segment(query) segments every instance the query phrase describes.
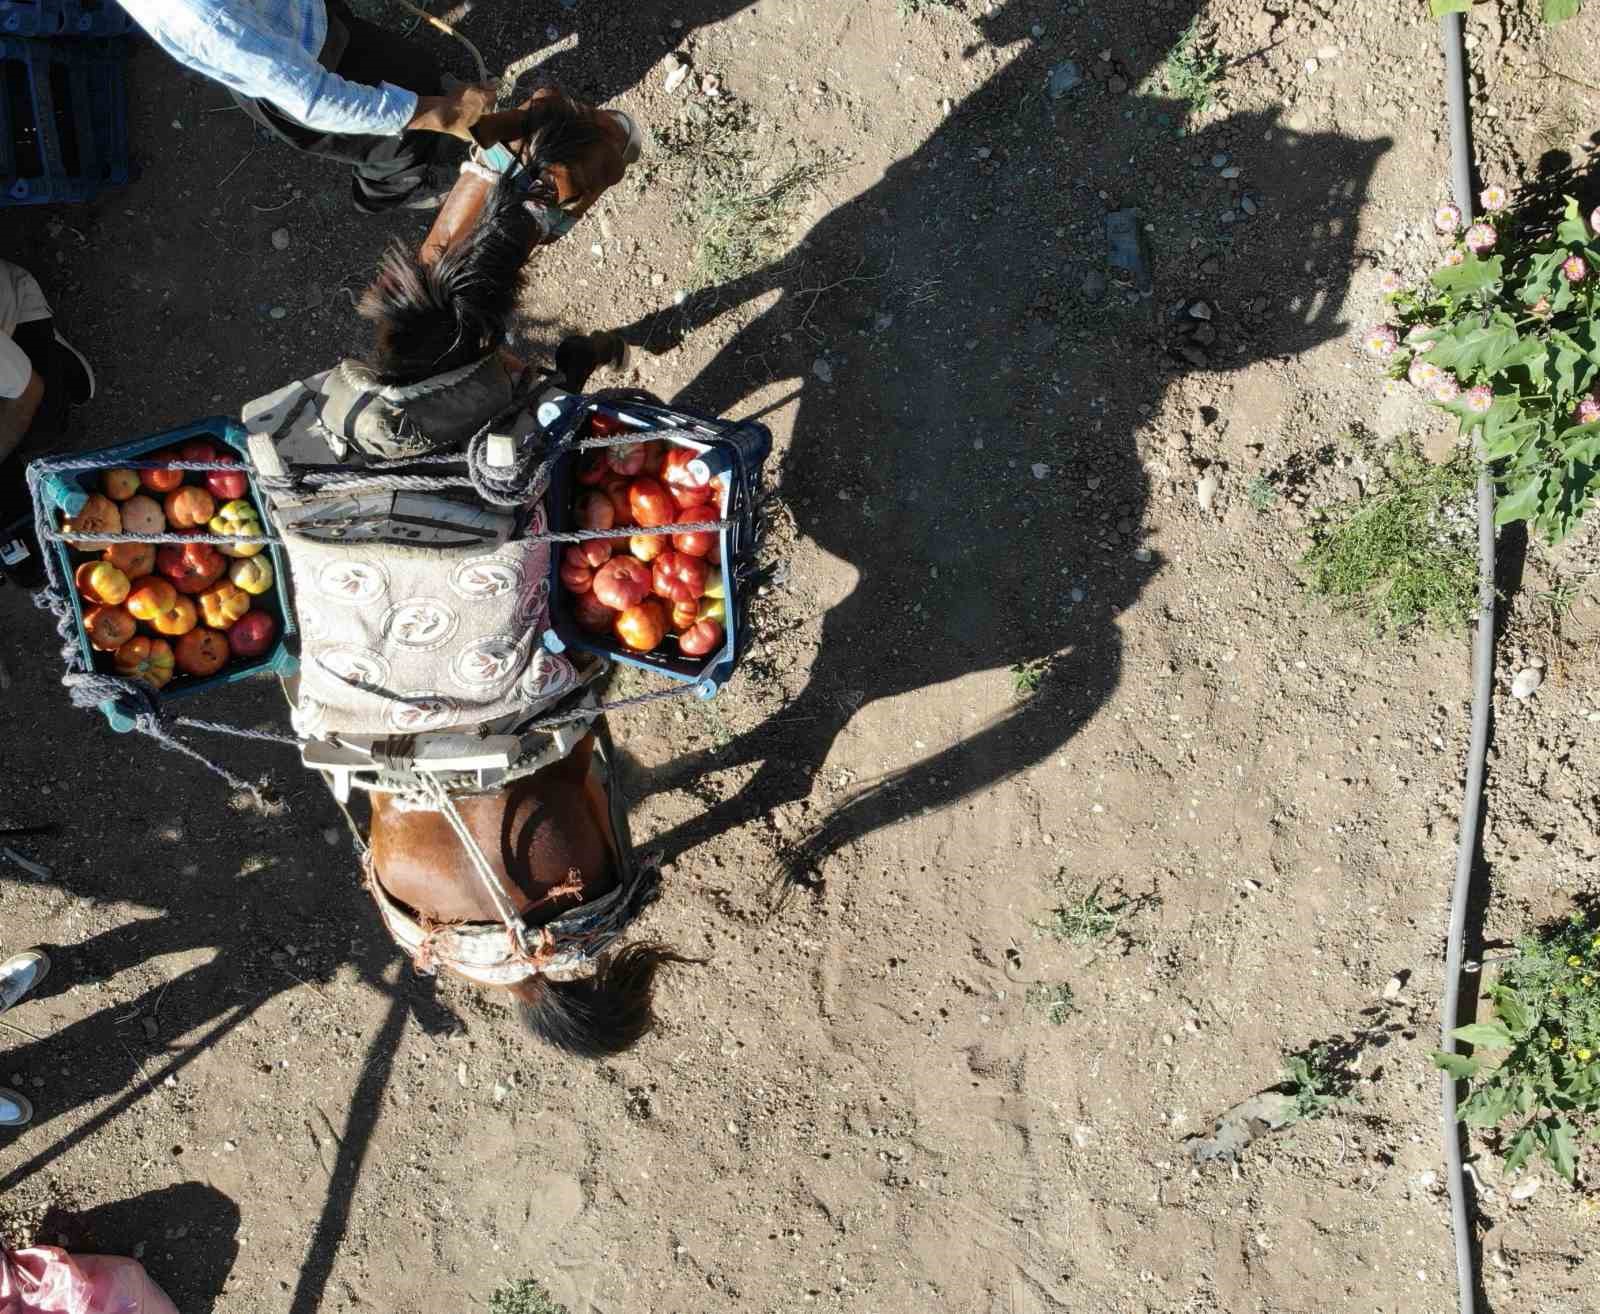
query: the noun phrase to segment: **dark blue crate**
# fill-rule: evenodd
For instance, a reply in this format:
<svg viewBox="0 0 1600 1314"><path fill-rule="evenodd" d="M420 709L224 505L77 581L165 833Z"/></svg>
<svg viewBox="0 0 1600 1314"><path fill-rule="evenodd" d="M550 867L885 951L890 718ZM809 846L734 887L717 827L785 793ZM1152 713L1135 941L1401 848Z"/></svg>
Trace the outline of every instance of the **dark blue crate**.
<svg viewBox="0 0 1600 1314"><path fill-rule="evenodd" d="M576 623L569 592L559 579L562 545L551 545L550 628L542 639L547 649L587 651L694 686L701 699L712 698L731 677L749 642L748 583L759 539L756 505L760 470L771 450L771 432L760 423L715 420L648 401L568 398L562 419L546 429L585 433L588 414L596 412L650 432L650 438L696 449L722 481L725 489L712 518L736 522L718 533L725 618L723 647L703 657L680 656L669 643L650 653L633 652L611 637L586 632ZM550 530L562 533L573 528L571 512L577 451L562 456L555 465L545 502Z"/></svg>
<svg viewBox="0 0 1600 1314"><path fill-rule="evenodd" d="M0 0L0 36L17 37L38 37L61 36L91 37L114 36L131 32L134 22L115 0Z"/></svg>
<svg viewBox="0 0 1600 1314"><path fill-rule="evenodd" d="M5 38L0 40L0 206L86 201L105 188L131 180L127 117L127 38L56 41Z"/></svg>
<svg viewBox="0 0 1600 1314"><path fill-rule="evenodd" d="M81 510L89 494L97 489L99 472L125 461L153 459L156 452L199 437L233 450L250 479L249 500L260 512L267 506L249 467L248 435L235 420L219 416L82 456L100 463L95 469L44 475L39 487L51 525ZM162 702L197 694L261 674L285 678L298 670L298 660L289 647L297 632L288 591L290 587L286 556L275 542L267 547L277 583L266 593L258 596L254 604L269 612L279 624L279 635L271 651L252 663L231 665L211 677L180 676L159 693ZM109 656L92 648L83 624L84 603L71 583L77 565L98 555L96 551L81 552L58 540L40 545L55 555L74 610L79 649L86 670L111 671ZM99 705L113 731L128 732L135 727L129 710L112 701Z"/></svg>
<svg viewBox="0 0 1600 1314"><path fill-rule="evenodd" d="M126 34L134 29L133 21L115 0L58 0L61 12L60 34L65 36L88 37L105 37Z"/></svg>

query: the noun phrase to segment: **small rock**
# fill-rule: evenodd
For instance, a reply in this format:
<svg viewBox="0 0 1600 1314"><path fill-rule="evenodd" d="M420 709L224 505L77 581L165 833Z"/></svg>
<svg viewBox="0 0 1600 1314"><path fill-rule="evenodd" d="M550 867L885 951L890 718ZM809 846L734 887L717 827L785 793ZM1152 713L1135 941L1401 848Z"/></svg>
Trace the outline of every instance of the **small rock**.
<svg viewBox="0 0 1600 1314"><path fill-rule="evenodd" d="M1520 701L1530 699L1543 682L1543 672L1537 668L1529 666L1518 673L1511 682L1511 695Z"/></svg>
<svg viewBox="0 0 1600 1314"><path fill-rule="evenodd" d="M1519 1183L1510 1190L1509 1194L1513 1200L1522 1201L1530 1198L1539 1190L1540 1178L1530 1178Z"/></svg>
<svg viewBox="0 0 1600 1314"><path fill-rule="evenodd" d="M281 320L285 318L288 312L286 308L281 306L273 306L269 312L269 317L274 320Z"/></svg>
<svg viewBox="0 0 1600 1314"><path fill-rule="evenodd" d="M1203 321L1211 321L1214 313L1209 303L1197 300L1189 305L1187 309L1188 316L1192 319Z"/></svg>
<svg viewBox="0 0 1600 1314"><path fill-rule="evenodd" d="M1384 987L1382 993L1383 999L1392 1001L1398 998L1404 985L1402 977L1396 975L1391 977Z"/></svg>
<svg viewBox="0 0 1600 1314"><path fill-rule="evenodd" d="M492 1094L494 1103L498 1105L505 1099L509 1092L509 1088L504 1083L497 1081L493 1088Z"/></svg>
<svg viewBox="0 0 1600 1314"><path fill-rule="evenodd" d="M992 152L992 148L988 146L984 146L977 149L976 155L979 160L985 161L991 158Z"/></svg>
<svg viewBox="0 0 1600 1314"><path fill-rule="evenodd" d="M1070 592L1070 598L1073 603L1080 603L1084 601L1086 597L1085 591L1081 588L1074 587Z"/></svg>
<svg viewBox="0 0 1600 1314"><path fill-rule="evenodd" d="M1314 75L1318 70L1319 64L1315 58L1305 60L1304 69L1307 75Z"/></svg>
<svg viewBox="0 0 1600 1314"><path fill-rule="evenodd" d="M288 249L290 243L290 234L288 229L283 226L274 230L271 235L271 241L273 248L280 251Z"/></svg>
<svg viewBox="0 0 1600 1314"><path fill-rule="evenodd" d="M1031 26L1030 32L1033 38L1037 39L1043 37L1045 29L1042 25L1036 23Z"/></svg>
<svg viewBox="0 0 1600 1314"><path fill-rule="evenodd" d="M666 282L664 273L658 271L651 274L650 282L652 287L660 287Z"/></svg>
<svg viewBox="0 0 1600 1314"><path fill-rule="evenodd" d="M1083 71L1074 61L1066 60L1052 68L1049 73L1047 83L1047 91L1051 98L1059 99L1083 83Z"/></svg>
<svg viewBox="0 0 1600 1314"><path fill-rule="evenodd" d="M700 88L703 95L709 99L717 99L722 93L722 83L720 77L715 74L707 74L702 80Z"/></svg>
<svg viewBox="0 0 1600 1314"><path fill-rule="evenodd" d="M1219 479L1213 474L1207 473L1198 480L1196 487L1196 496L1202 511L1209 512L1213 509L1220 486Z"/></svg>
<svg viewBox="0 0 1600 1314"><path fill-rule="evenodd" d="M1192 333L1192 340L1203 346L1209 346L1215 342L1217 335L1215 327L1209 324L1199 324Z"/></svg>
<svg viewBox="0 0 1600 1314"><path fill-rule="evenodd" d="M818 357L813 364L812 371L816 378L825 384L831 384L833 380L833 369L825 357Z"/></svg>
<svg viewBox="0 0 1600 1314"><path fill-rule="evenodd" d="M324 829L322 836L326 844L330 846L337 846L340 839L340 833L338 828L330 826Z"/></svg>
<svg viewBox="0 0 1600 1314"><path fill-rule="evenodd" d="M1219 256L1211 255L1202 260L1199 267L1199 272L1208 277L1217 276L1221 271L1223 265Z"/></svg>
<svg viewBox="0 0 1600 1314"><path fill-rule="evenodd" d="M145 1017L141 1019L141 1025L147 1038L153 1039L157 1037L158 1033L158 1025L154 1019L150 1017Z"/></svg>
<svg viewBox="0 0 1600 1314"><path fill-rule="evenodd" d="M1211 157L1211 166L1216 169L1221 169L1228 165L1229 161L1228 155L1224 153L1218 153Z"/></svg>
<svg viewBox="0 0 1600 1314"><path fill-rule="evenodd" d="M1245 214L1253 216L1258 212L1258 204L1250 195L1245 195L1240 198L1239 207Z"/></svg>
<svg viewBox="0 0 1600 1314"><path fill-rule="evenodd" d="M235 1153L238 1149L238 1143L232 1140L225 1140L223 1147L224 1153Z"/></svg>
<svg viewBox="0 0 1600 1314"><path fill-rule="evenodd" d="M1241 170L1236 166L1228 166L1220 170L1220 177L1229 180L1236 179L1241 175Z"/></svg>
<svg viewBox="0 0 1600 1314"><path fill-rule="evenodd" d="M1105 221L1110 263L1113 269L1120 272L1140 291L1149 291L1152 286L1152 275L1144 237L1139 225L1139 215L1136 209L1130 208L1109 213Z"/></svg>
<svg viewBox="0 0 1600 1314"><path fill-rule="evenodd" d="M1141 563L1149 563L1152 559L1153 554L1149 548L1142 546L1134 549L1133 554L1134 559Z"/></svg>
<svg viewBox="0 0 1600 1314"><path fill-rule="evenodd" d="M894 317L892 313L885 312L876 316L874 323L874 331L881 333L889 329L894 324Z"/></svg>
<svg viewBox="0 0 1600 1314"><path fill-rule="evenodd" d="M1127 92L1129 84L1125 79L1119 76L1113 76L1107 80L1107 87L1110 93L1114 95L1121 95Z"/></svg>
<svg viewBox="0 0 1600 1314"><path fill-rule="evenodd" d="M1099 269L1092 269L1085 275L1082 286L1082 291L1085 298L1092 303L1098 303L1104 296L1107 290L1108 284L1106 277Z"/></svg>
<svg viewBox="0 0 1600 1314"><path fill-rule="evenodd" d="M689 62L680 54L675 52L668 55L664 64L664 90L669 94L676 91L686 80L690 71Z"/></svg>
<svg viewBox="0 0 1600 1314"><path fill-rule="evenodd" d="M462 1060L457 1066L456 1075L458 1083L463 1089L469 1086L467 1064Z"/></svg>
<svg viewBox="0 0 1600 1314"><path fill-rule="evenodd" d="M1034 463L1031 467L1031 471L1036 480L1043 480L1048 477L1050 470L1048 465L1041 463Z"/></svg>

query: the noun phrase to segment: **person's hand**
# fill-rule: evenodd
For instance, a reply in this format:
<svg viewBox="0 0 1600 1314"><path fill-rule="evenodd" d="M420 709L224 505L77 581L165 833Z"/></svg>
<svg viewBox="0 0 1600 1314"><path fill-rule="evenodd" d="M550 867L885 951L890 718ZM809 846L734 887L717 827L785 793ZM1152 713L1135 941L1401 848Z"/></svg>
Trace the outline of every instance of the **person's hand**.
<svg viewBox="0 0 1600 1314"><path fill-rule="evenodd" d="M496 102L497 84L492 81L476 84L464 84L444 96L420 96L416 111L407 129L445 133L469 142L474 140L471 129L484 115L493 111Z"/></svg>

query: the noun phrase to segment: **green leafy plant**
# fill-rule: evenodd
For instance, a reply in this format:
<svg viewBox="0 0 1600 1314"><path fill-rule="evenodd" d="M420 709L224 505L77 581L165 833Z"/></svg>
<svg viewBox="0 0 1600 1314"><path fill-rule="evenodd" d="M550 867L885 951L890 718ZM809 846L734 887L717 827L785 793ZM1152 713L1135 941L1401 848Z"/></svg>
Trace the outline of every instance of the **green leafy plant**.
<svg viewBox="0 0 1600 1314"><path fill-rule="evenodd" d="M1553 24L1565 21L1577 15L1582 9L1583 0L1541 0L1541 13L1545 22ZM1474 4L1481 0L1430 0L1430 11L1434 17L1455 12L1468 12Z"/></svg>
<svg viewBox="0 0 1600 1314"><path fill-rule="evenodd" d="M1192 112L1199 113L1209 108L1213 102L1215 85L1223 78L1224 62L1211 47L1204 45L1199 38L1199 20L1198 15L1180 36L1166 57L1163 76L1166 89L1175 97L1187 102Z"/></svg>
<svg viewBox="0 0 1600 1314"><path fill-rule="evenodd" d="M556 1302L542 1284L532 1279L521 1279L501 1286L491 1295L489 1306L490 1314L569 1314L567 1307Z"/></svg>
<svg viewBox="0 0 1600 1314"><path fill-rule="evenodd" d="M1063 983L1051 985L1038 983L1028 987L1025 998L1028 1005L1042 1011L1052 1025L1062 1025L1076 1010L1074 993L1070 985Z"/></svg>
<svg viewBox="0 0 1600 1314"><path fill-rule="evenodd" d="M1486 992L1493 1005L1493 1019L1456 1028L1451 1035L1479 1049L1503 1053L1496 1064L1481 1056L1434 1051L1433 1062L1454 1077L1470 1082L1470 1095L1459 1105L1458 1118L1466 1125L1497 1130L1507 1172L1514 1172L1537 1153L1570 1182L1575 1180L1579 1140L1600 1138L1600 928L1579 914L1547 936L1526 938Z"/></svg>
<svg viewBox="0 0 1600 1314"><path fill-rule="evenodd" d="M1354 1098L1354 1078L1338 1047L1324 1043L1287 1055L1280 1088L1294 1103L1288 1121L1308 1121L1325 1116Z"/></svg>
<svg viewBox="0 0 1600 1314"><path fill-rule="evenodd" d="M1270 479L1263 475L1257 474L1248 482L1246 489L1246 497L1253 509L1260 513L1267 511L1277 502L1279 494L1277 488Z"/></svg>
<svg viewBox="0 0 1600 1314"><path fill-rule="evenodd" d="M1030 696L1037 691L1049 669L1049 658L1023 661L1012 666L1011 671L1015 696L1021 698Z"/></svg>
<svg viewBox="0 0 1600 1314"><path fill-rule="evenodd" d="M1100 895L1104 883L1098 883L1087 892L1065 897L1062 903L1051 909L1048 920L1036 925L1054 938L1080 944L1095 943L1109 939L1119 929L1121 914L1129 905L1125 899L1109 905ZM1057 889L1064 895L1068 894L1065 882L1058 876L1056 880Z"/></svg>
<svg viewBox="0 0 1600 1314"><path fill-rule="evenodd" d="M1600 208L1585 221L1571 198L1552 234L1520 234L1505 210L1505 190L1490 186L1482 196L1489 218L1471 225L1449 249L1445 263L1422 289L1404 289L1397 274L1384 275L1396 323L1377 326L1366 335L1366 350L1390 364L1394 388L1404 379L1458 419L1463 434L1478 434L1500 490L1495 522L1527 521L1551 543L1559 542L1576 526L1600 487L1600 244L1596 240ZM1454 237L1462 225L1459 210L1446 204L1435 213L1436 227Z"/></svg>
<svg viewBox="0 0 1600 1314"><path fill-rule="evenodd" d="M1431 464L1408 442L1393 447L1386 465L1367 494L1330 508L1312 531L1313 544L1301 561L1309 589L1370 616L1381 631L1403 631L1425 622L1454 629L1471 617L1476 592L1475 519L1471 500L1475 477L1471 458L1461 452L1442 465Z"/></svg>

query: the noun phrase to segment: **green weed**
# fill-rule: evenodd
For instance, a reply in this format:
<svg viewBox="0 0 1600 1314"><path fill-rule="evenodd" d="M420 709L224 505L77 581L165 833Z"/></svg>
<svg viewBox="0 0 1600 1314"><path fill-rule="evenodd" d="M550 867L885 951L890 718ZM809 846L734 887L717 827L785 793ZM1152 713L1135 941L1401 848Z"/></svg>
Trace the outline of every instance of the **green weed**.
<svg viewBox="0 0 1600 1314"><path fill-rule="evenodd" d="M1550 934L1524 939L1486 992L1493 1005L1493 1019L1456 1028L1454 1037L1478 1049L1503 1053L1497 1064L1480 1057L1433 1052L1434 1064L1470 1085L1470 1094L1458 1107L1459 1121L1474 1127L1498 1130L1507 1173L1516 1171L1537 1153L1570 1182L1575 1182L1579 1139L1600 1138L1600 926L1577 914Z"/></svg>
<svg viewBox="0 0 1600 1314"><path fill-rule="evenodd" d="M1070 985L1063 983L1052 985L1038 983L1028 987L1025 998L1026 1004L1041 1011L1052 1025L1062 1025L1076 1010L1074 994Z"/></svg>
<svg viewBox="0 0 1600 1314"><path fill-rule="evenodd" d="M1119 931L1122 913L1128 908L1128 901L1124 899L1109 904L1101 897L1102 883L1097 883L1091 890L1064 898L1061 904L1050 910L1048 920L1034 925L1056 939L1078 944L1100 943L1109 939ZM1058 876L1055 883L1062 894L1067 895L1066 883Z"/></svg>
<svg viewBox="0 0 1600 1314"><path fill-rule="evenodd" d="M1318 1045L1286 1056L1280 1088L1294 1101L1291 1122L1309 1121L1325 1116L1353 1098L1354 1077L1334 1046Z"/></svg>
<svg viewBox="0 0 1600 1314"><path fill-rule="evenodd" d="M1266 512L1277 502L1279 495L1278 489L1267 477L1258 474L1249 481L1246 488L1247 499L1254 510L1260 513Z"/></svg>
<svg viewBox="0 0 1600 1314"><path fill-rule="evenodd" d="M1201 113L1210 108L1214 100L1214 89L1223 77L1224 63L1211 47L1201 43L1198 32L1200 20L1197 16L1189 25L1168 54L1164 65L1164 83L1169 94L1187 103L1192 113Z"/></svg>
<svg viewBox="0 0 1600 1314"><path fill-rule="evenodd" d="M1020 662L1011 667L1015 695L1019 698L1026 698L1037 692L1049 669L1050 663L1048 657Z"/></svg>
<svg viewBox="0 0 1600 1314"><path fill-rule="evenodd" d="M567 1307L556 1302L541 1283L532 1279L521 1279L499 1287L492 1295L489 1304L490 1314L569 1314Z"/></svg>
<svg viewBox="0 0 1600 1314"><path fill-rule="evenodd" d="M1313 532L1313 544L1302 560L1310 589L1371 617L1381 631L1403 631L1424 623L1455 629L1467 622L1474 608L1477 580L1473 494L1475 475L1470 455L1459 453L1443 465L1431 465L1409 443L1397 446L1375 490L1330 509Z"/></svg>

